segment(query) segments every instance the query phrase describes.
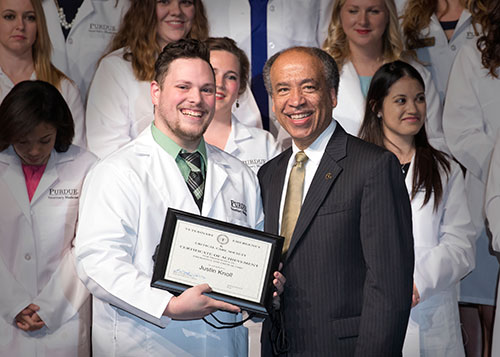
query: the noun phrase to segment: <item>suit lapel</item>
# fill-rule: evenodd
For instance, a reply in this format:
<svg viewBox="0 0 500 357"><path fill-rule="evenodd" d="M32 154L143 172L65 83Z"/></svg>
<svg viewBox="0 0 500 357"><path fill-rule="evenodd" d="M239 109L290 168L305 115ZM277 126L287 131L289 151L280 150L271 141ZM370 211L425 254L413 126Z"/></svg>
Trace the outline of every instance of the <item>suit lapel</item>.
<svg viewBox="0 0 500 357"><path fill-rule="evenodd" d="M347 135L338 123L335 131L329 141L317 170L312 181L302 206L290 244L288 252L288 257L291 255L295 247L302 238L307 228L315 217L318 210L323 203L336 179L343 169L337 162L346 156Z"/></svg>
<svg viewBox="0 0 500 357"><path fill-rule="evenodd" d="M56 151L52 150L51 154L44 172L32 198L31 203L34 204L45 192L48 189L58 180L58 174L56 166L58 162L58 155Z"/></svg>
<svg viewBox="0 0 500 357"><path fill-rule="evenodd" d="M202 210L202 214L205 216L210 216L215 202L224 185L228 178L227 170L224 166L224 160L220 158L218 152L208 145L206 145L207 151L207 163L205 187Z"/></svg>
<svg viewBox="0 0 500 357"><path fill-rule="evenodd" d="M267 203L267 209L265 212L265 231L270 233L279 234L279 219L281 198L284 187L285 178L288 162L292 153L291 147L278 159L275 171L271 173L271 180L268 188L269 192L269 199Z"/></svg>

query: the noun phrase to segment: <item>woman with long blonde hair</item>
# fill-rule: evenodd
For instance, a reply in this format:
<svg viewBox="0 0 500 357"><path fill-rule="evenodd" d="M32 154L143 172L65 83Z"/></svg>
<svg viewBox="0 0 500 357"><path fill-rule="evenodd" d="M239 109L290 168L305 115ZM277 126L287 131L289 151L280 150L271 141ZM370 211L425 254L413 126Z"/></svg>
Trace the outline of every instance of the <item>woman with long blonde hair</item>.
<svg viewBox="0 0 500 357"><path fill-rule="evenodd" d="M45 81L57 87L66 101L72 113L75 124L75 131L74 144L85 147L84 111L79 92L75 85L51 63L51 43L47 30L46 21L42 7L41 0L0 0L0 48L0 102L16 84L25 80L36 79Z"/></svg>
<svg viewBox="0 0 500 357"><path fill-rule="evenodd" d="M150 83L154 75L154 64L158 55L166 44L184 38L204 39L208 37L208 25L202 0L133 0L131 5L123 20L119 30L112 42L109 53L102 58L90 87L87 105L87 133L89 149L101 158L113 152L133 139L153 121L153 107L150 96Z"/></svg>
<svg viewBox="0 0 500 357"><path fill-rule="evenodd" d="M425 83L427 101L428 105L426 127L429 138L444 146L441 121L442 109L437 92L428 71L413 60L412 53L405 51L401 34L394 0L337 0L335 4L333 10L327 38L324 43L323 47L338 63L340 71L340 85L338 95L338 104L333 113L334 117L349 134L357 135L364 115L365 99L372 76L385 63L400 59L411 63L421 74Z"/></svg>

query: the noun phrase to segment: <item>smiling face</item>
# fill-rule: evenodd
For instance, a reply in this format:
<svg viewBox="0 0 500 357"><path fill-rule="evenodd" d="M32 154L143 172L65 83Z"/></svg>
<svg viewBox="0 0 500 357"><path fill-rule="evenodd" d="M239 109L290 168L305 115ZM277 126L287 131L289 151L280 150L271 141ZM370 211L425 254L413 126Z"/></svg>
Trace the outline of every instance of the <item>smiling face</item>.
<svg viewBox="0 0 500 357"><path fill-rule="evenodd" d="M388 24L389 18L388 11L385 5L385 0L346 0L340 11L340 18L343 30L346 35L349 45L358 47L375 46L382 48L383 40L383 35Z"/></svg>
<svg viewBox="0 0 500 357"><path fill-rule="evenodd" d="M285 52L278 57L272 66L270 72L273 105L272 109L282 127L290 134L298 148L302 150L308 147L328 126L332 120L332 111L337 102L335 90L328 87L326 81L322 63L319 59L304 51L293 49Z"/></svg>
<svg viewBox="0 0 500 357"><path fill-rule="evenodd" d="M157 22L157 41L161 49L167 44L183 38L186 38L192 27L195 14L195 9L194 0L162 0L157 2L156 6Z"/></svg>
<svg viewBox="0 0 500 357"><path fill-rule="evenodd" d="M162 86L154 80L151 85L152 100L155 107L155 126L186 150L191 151L196 149L213 116L215 108L215 82L213 72L208 62L198 58L179 58L170 63L169 68L163 79Z"/></svg>
<svg viewBox="0 0 500 357"><path fill-rule="evenodd" d="M219 50L214 50L210 52L210 61L215 73L216 87L216 113L223 112L231 113L232 106L238 97L238 93L240 89L240 64L237 57L233 54L227 51Z"/></svg>
<svg viewBox="0 0 500 357"><path fill-rule="evenodd" d="M420 82L413 78L406 76L400 79L391 86L388 93L383 102L381 111L382 121L382 127L385 137L390 141L394 143L400 142L402 139L406 141L413 141L413 137L417 134L425 123L426 113L426 109L425 92Z"/></svg>
<svg viewBox="0 0 500 357"><path fill-rule="evenodd" d="M43 165L47 163L56 140L57 132L56 128L50 124L42 122L37 126L27 135L17 142L12 145L15 151L20 158L23 164L30 165Z"/></svg>
<svg viewBox="0 0 500 357"><path fill-rule="evenodd" d="M31 53L33 45L36 39L37 32L35 12L30 0L0 0L0 46L4 50L20 55L27 53Z"/></svg>

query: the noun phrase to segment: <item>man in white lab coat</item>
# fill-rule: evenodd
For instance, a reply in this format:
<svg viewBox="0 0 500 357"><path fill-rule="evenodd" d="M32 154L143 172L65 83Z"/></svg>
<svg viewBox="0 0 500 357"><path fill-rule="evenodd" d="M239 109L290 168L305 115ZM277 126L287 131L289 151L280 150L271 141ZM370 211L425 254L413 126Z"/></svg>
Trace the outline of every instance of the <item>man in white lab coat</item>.
<svg viewBox="0 0 500 357"><path fill-rule="evenodd" d="M246 226L262 228L263 218L259 187L256 177L248 167L230 155L205 143L202 136L213 116L215 105L215 82L207 48L195 40L182 40L166 46L157 61L155 81L151 83L151 93L155 111L154 123L136 139L108 157L95 167L87 178L83 189L79 231L76 240L77 269L81 278L94 296L93 321L93 342L94 356L241 356L247 354L247 332L245 327L216 330L199 319L218 310L238 312L240 308L202 295L210 290L207 284L198 285L175 297L166 291L150 287L153 268L152 256L160 239L167 208L171 207ZM239 315L218 311L217 318L230 322L238 321ZM192 163L183 158L185 152L198 156L198 168L192 167ZM283 278L276 272L275 286L281 290ZM204 176L201 182L193 178L193 173ZM195 180L198 187L187 188Z"/></svg>

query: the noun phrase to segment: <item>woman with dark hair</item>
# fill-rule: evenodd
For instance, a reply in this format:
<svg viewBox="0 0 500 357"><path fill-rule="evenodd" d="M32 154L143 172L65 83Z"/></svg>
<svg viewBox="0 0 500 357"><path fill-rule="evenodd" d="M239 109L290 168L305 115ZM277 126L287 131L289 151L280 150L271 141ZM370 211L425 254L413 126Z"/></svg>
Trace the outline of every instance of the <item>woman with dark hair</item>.
<svg viewBox="0 0 500 357"><path fill-rule="evenodd" d="M457 55L453 64L447 90L443 119L443 127L446 141L452 154L466 170L466 189L470 211L478 236L476 251L477 268L461 283L461 301L470 303L461 310L467 309L469 321L472 317L477 328L466 330L470 344L478 347L473 356L489 356L493 323L496 289L499 267L498 261L490 252L490 242L485 225L484 204L485 186L496 135L500 127L499 113L500 109L500 2L496 0L475 0L470 11L481 27L482 33L477 40L465 44ZM467 322L466 327L472 325Z"/></svg>
<svg viewBox="0 0 500 357"><path fill-rule="evenodd" d="M90 87L86 112L88 144L91 151L101 158L113 152L133 139L153 121L153 106L150 95L150 84L154 76L154 65L157 57L165 45L183 38L192 38L202 40L208 38L208 25L202 0L132 0L129 10L125 15L119 30L112 41L109 53L102 58Z"/></svg>
<svg viewBox="0 0 500 357"><path fill-rule="evenodd" d="M428 142L425 129L426 107L424 82L418 71L405 62L396 61L384 65L375 73L368 91L365 116L359 134L360 138L386 148L398 157L411 201L415 254L414 289L412 308L403 351L404 356L464 356L460 327L456 290L460 279L474 268L474 247L475 233L467 206L463 204L465 197L463 176L459 165L448 159L446 154L435 149Z"/></svg>
<svg viewBox="0 0 500 357"><path fill-rule="evenodd" d="M256 173L263 164L281 152L279 145L274 138L268 131L243 124L232 112L233 105L246 90L248 81L249 63L247 56L236 44L232 39L225 37L220 38L209 38L206 42L210 51L210 61L215 73L216 85L216 109L214 117L204 135L206 142L228 152L245 163ZM239 112L240 116L246 114Z"/></svg>
<svg viewBox="0 0 500 357"><path fill-rule="evenodd" d="M46 81L59 89L71 110L75 124L75 131L74 144L86 147L83 106L78 88L60 71L51 63L51 45L41 0L0 0L0 102L16 84L25 80L36 79Z"/></svg>
<svg viewBox="0 0 500 357"><path fill-rule="evenodd" d="M74 134L74 126L71 113L63 97L55 87L44 81L24 81L17 84L5 98L0 106L0 221L0 278L4 292L0 300L0 356L37 356L41 353L47 356L90 356L90 300L88 291L78 278L75 268L72 245L77 221L79 195L83 179L96 158L78 146L71 145Z"/></svg>

